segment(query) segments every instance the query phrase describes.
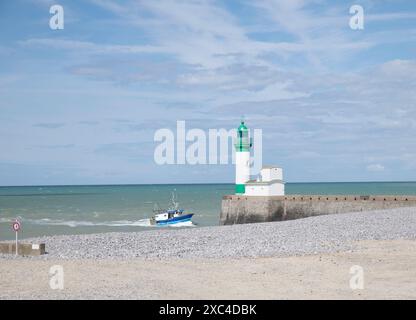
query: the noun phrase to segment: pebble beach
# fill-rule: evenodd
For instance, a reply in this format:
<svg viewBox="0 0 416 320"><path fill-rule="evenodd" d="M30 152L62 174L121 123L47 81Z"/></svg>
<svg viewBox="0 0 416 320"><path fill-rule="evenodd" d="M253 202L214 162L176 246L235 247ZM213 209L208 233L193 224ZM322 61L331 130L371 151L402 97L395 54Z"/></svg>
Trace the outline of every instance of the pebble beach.
<svg viewBox="0 0 416 320"><path fill-rule="evenodd" d="M45 243L47 254L41 257L31 259L116 259L149 258L228 258L306 255L351 249L354 241L369 240L416 239L416 208L400 208L396 209L319 216L287 221L198 228L194 227L174 230L163 228L156 230L140 232L107 233L84 235L50 236L23 240L24 242ZM1 259L16 259L11 255L3 255ZM18 259L27 259L27 257L18 257Z"/></svg>

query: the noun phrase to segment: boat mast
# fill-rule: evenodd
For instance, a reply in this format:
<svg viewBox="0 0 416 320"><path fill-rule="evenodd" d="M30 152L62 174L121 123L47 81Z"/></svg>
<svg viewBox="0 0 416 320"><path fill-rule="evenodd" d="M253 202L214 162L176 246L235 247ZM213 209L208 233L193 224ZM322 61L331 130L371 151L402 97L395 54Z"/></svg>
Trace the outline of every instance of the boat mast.
<svg viewBox="0 0 416 320"><path fill-rule="evenodd" d="M172 196L171 200L172 204L174 210L177 210L179 206L179 204L176 200L175 202L175 195L174 191L171 192Z"/></svg>

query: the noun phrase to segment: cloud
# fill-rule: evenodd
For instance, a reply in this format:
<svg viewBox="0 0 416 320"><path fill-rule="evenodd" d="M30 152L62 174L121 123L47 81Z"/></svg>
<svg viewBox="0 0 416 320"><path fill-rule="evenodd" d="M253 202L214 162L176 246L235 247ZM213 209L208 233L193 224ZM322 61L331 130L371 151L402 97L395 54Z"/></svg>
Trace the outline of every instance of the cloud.
<svg viewBox="0 0 416 320"><path fill-rule="evenodd" d="M411 20L416 19L416 13L404 12L399 12L393 13L395 12L389 12L391 13L386 13L380 14L382 13L376 14L365 14L365 20L369 22L376 21L382 21L403 20Z"/></svg>
<svg viewBox="0 0 416 320"><path fill-rule="evenodd" d="M19 41L18 44L24 46L50 47L51 48L64 50L83 51L90 54L127 54L150 53L162 53L166 51L162 48L158 47L149 45L108 45L100 44L88 41L82 41L66 39L46 38L31 38L23 41Z"/></svg>
<svg viewBox="0 0 416 320"><path fill-rule="evenodd" d="M113 157L136 161L137 162L153 162L152 154L153 155L155 143L151 142L146 142L144 143L121 143L103 144L97 147L94 152L99 155L103 155L109 157Z"/></svg>
<svg viewBox="0 0 416 320"><path fill-rule="evenodd" d="M377 172L384 171L385 169L385 167L383 165L379 164L371 164L366 167L367 170L373 172Z"/></svg>
<svg viewBox="0 0 416 320"><path fill-rule="evenodd" d="M35 127L37 127L49 129L55 129L60 128L66 125L64 124L66 123L38 123L33 125Z"/></svg>
<svg viewBox="0 0 416 320"><path fill-rule="evenodd" d="M148 86L151 84L157 84L164 85L171 84L175 85L176 79L179 75L185 72L188 68L187 66L176 63L161 61L155 62L150 58L145 58L143 57L139 60L135 58L130 59L118 57L120 58L112 58L98 59L92 63L74 66L68 69L71 73L78 76L87 77L91 79L102 81L111 81L118 84L127 84L142 83Z"/></svg>
<svg viewBox="0 0 416 320"><path fill-rule="evenodd" d="M382 64L380 70L384 75L391 77L395 77L401 79L405 78L409 79L416 80L415 71L416 73L416 61L413 60L395 59L394 60L388 61Z"/></svg>
<svg viewBox="0 0 416 320"><path fill-rule="evenodd" d="M99 121L91 120L81 120L83 121L79 121L78 124L90 126L95 126L101 123Z"/></svg>
<svg viewBox="0 0 416 320"><path fill-rule="evenodd" d="M263 13L265 24L275 24L281 32L285 32L293 37L295 42L301 49L310 66L318 69L325 69L327 62L345 58L357 52L368 49L376 44L370 39L357 39L356 34L347 29L348 23L348 7L335 5L328 8L319 1L309 0L280 1L278 0L263 0L250 3L255 8Z"/></svg>
<svg viewBox="0 0 416 320"><path fill-rule="evenodd" d="M207 1L197 1L193 2L183 1L130 1L124 8L111 1L92 1L92 3L101 7L117 16L142 32L152 39L153 46L149 50L173 55L182 63L190 64L204 68L217 68L234 64L265 64L264 59L260 56L268 53L283 56L291 52L302 52L306 49L303 43L299 43L283 41L259 41L248 36L249 30L239 23L238 18L220 5ZM334 46L343 47L350 44L335 43ZM352 45L357 46L357 41ZM316 49L322 50L317 45ZM133 48L130 52L136 52ZM141 46L138 51L142 50Z"/></svg>
<svg viewBox="0 0 416 320"><path fill-rule="evenodd" d="M29 2L35 5L37 5L41 7L49 7L57 3L55 2L57 1L51 0L29 0Z"/></svg>
<svg viewBox="0 0 416 320"><path fill-rule="evenodd" d="M0 88L7 87L14 83L16 83L19 79L20 81L21 76L14 74L7 74L3 75L0 75Z"/></svg>
<svg viewBox="0 0 416 320"><path fill-rule="evenodd" d="M45 149L49 149L53 150L58 149L71 149L75 147L75 144L58 144L56 145L47 145L37 146L38 148Z"/></svg>
<svg viewBox="0 0 416 320"><path fill-rule="evenodd" d="M290 80L281 78L282 63L286 59L301 61L305 58L309 65L320 66L324 64L322 60L338 59L353 51L366 49L372 46L371 41L358 41L347 36L338 22L345 22L348 13L339 9L325 10L318 15L313 11L316 1L260 1L252 5L244 2L240 4L244 9L252 10L254 16L265 17L257 22L270 27L277 26L296 37L290 40L277 38L272 41L263 41L251 36L250 25L246 25L240 18L222 4L208 1L128 1L124 6L114 1L100 1L92 0L92 4L112 13L120 21L125 22L149 39L149 43L140 45L100 44L95 42L56 38L35 38L19 42L25 46L45 46L90 55L109 55L118 57L96 63L97 59L70 68L70 73L98 80L109 80L121 84L131 84L136 82L177 85L182 88L195 87L206 90L212 88L219 90L249 90L235 96L243 96L248 100L259 101L293 97L307 96L307 93L297 90L293 94L283 89ZM119 54L164 54L172 62L145 60L149 68L121 60ZM231 99L220 103L235 103L239 100Z"/></svg>

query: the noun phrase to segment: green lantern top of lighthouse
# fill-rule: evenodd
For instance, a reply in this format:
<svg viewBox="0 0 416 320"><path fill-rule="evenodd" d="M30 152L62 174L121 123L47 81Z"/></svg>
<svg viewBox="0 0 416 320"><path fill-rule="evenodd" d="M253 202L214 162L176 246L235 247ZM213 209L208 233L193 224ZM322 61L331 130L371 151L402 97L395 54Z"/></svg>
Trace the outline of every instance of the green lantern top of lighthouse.
<svg viewBox="0 0 416 320"><path fill-rule="evenodd" d="M235 145L235 148L237 152L241 152L250 151L250 146L251 148L252 144L249 137L249 132L247 127L244 122L245 121L241 121L240 125L237 130L237 137Z"/></svg>
<svg viewBox="0 0 416 320"><path fill-rule="evenodd" d="M244 122L245 121L241 121L241 123L237 130L240 131L248 130Z"/></svg>

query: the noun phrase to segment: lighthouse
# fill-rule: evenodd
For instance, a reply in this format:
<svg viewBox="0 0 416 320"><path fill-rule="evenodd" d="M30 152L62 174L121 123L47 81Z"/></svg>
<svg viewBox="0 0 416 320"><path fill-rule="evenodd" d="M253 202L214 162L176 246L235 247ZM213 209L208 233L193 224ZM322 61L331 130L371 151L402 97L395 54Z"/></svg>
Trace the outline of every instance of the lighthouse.
<svg viewBox="0 0 416 320"><path fill-rule="evenodd" d="M243 120L237 130L237 138L235 143L236 157L236 194L245 194L245 185L250 179L250 149L252 146L251 140L249 136L249 131Z"/></svg>

